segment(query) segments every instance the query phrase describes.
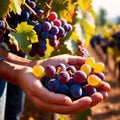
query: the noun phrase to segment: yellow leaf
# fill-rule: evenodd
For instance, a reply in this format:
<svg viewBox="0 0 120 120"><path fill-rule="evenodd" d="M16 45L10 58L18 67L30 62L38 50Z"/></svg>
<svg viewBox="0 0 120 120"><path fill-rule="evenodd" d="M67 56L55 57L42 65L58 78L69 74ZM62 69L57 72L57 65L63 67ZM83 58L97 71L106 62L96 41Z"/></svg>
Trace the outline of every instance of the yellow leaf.
<svg viewBox="0 0 120 120"><path fill-rule="evenodd" d="M78 4L81 9L83 13L86 13L90 7L91 5L92 0L78 0Z"/></svg>

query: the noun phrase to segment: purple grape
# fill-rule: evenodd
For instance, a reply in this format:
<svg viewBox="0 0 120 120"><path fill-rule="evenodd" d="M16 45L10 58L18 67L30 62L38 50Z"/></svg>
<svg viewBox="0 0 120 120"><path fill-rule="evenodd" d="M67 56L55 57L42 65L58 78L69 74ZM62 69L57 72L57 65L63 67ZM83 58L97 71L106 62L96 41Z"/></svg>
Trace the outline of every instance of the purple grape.
<svg viewBox="0 0 120 120"><path fill-rule="evenodd" d="M50 91L57 92L59 89L60 85L59 81L55 79L50 79L52 80L49 80L48 84L48 88Z"/></svg>
<svg viewBox="0 0 120 120"><path fill-rule="evenodd" d="M49 43L52 47L56 47L58 44L57 40L57 36L52 34L52 35L49 36Z"/></svg>
<svg viewBox="0 0 120 120"><path fill-rule="evenodd" d="M67 83L69 86L70 86L76 82L74 81L73 77L70 77L70 78Z"/></svg>
<svg viewBox="0 0 120 120"><path fill-rule="evenodd" d="M105 80L105 74L102 72L100 72L96 74L101 80Z"/></svg>
<svg viewBox="0 0 120 120"><path fill-rule="evenodd" d="M52 26L51 27L51 23L47 21L45 21L42 26L45 31L50 31Z"/></svg>
<svg viewBox="0 0 120 120"><path fill-rule="evenodd" d="M66 71L61 71L58 75L58 81L62 84L67 83L67 82L70 78L69 73Z"/></svg>
<svg viewBox="0 0 120 120"><path fill-rule="evenodd" d="M69 88L67 84L60 84L59 91L61 93L67 95L69 94Z"/></svg>
<svg viewBox="0 0 120 120"><path fill-rule="evenodd" d="M36 7L36 3L34 1L30 1L28 4L31 8L35 8Z"/></svg>
<svg viewBox="0 0 120 120"><path fill-rule="evenodd" d="M5 29L6 25L4 21L2 20L0 20L0 29L3 29L1 30Z"/></svg>
<svg viewBox="0 0 120 120"><path fill-rule="evenodd" d="M76 72L76 68L73 66L68 66L66 70L66 72L67 70L71 77L72 76L74 75L72 74Z"/></svg>
<svg viewBox="0 0 120 120"><path fill-rule="evenodd" d="M66 69L66 68L65 64L61 63L59 63L56 67L56 72L59 73L62 71L65 71Z"/></svg>
<svg viewBox="0 0 120 120"><path fill-rule="evenodd" d="M63 27L59 27L59 30L58 37L63 37L65 35L65 31Z"/></svg>
<svg viewBox="0 0 120 120"><path fill-rule="evenodd" d="M75 84L71 85L70 89L70 93L72 96L73 97L77 99L81 97L82 95L82 89L80 85L78 84Z"/></svg>
<svg viewBox="0 0 120 120"><path fill-rule="evenodd" d="M55 67L51 65L47 65L45 68L45 75L49 77L53 77L55 75L56 71Z"/></svg>
<svg viewBox="0 0 120 120"><path fill-rule="evenodd" d="M79 70L75 72L73 77L75 81L76 82L82 84L84 84L86 81L87 77L86 73L80 70Z"/></svg>
<svg viewBox="0 0 120 120"><path fill-rule="evenodd" d="M62 27L65 23L66 25L66 20L64 19L60 19L60 20L62 24Z"/></svg>
<svg viewBox="0 0 120 120"><path fill-rule="evenodd" d="M90 96L94 93L96 92L96 88L88 84L84 86L83 89L85 96Z"/></svg>
<svg viewBox="0 0 120 120"><path fill-rule="evenodd" d="M59 28L56 26L52 26L51 30L50 31L51 34L58 34L59 32Z"/></svg>

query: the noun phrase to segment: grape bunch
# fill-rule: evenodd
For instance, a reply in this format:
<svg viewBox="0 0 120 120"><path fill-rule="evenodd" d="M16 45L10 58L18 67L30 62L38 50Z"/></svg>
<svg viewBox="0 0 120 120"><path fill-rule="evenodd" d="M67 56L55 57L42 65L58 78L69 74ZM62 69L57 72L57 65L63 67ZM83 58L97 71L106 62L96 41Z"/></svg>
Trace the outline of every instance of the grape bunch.
<svg viewBox="0 0 120 120"><path fill-rule="evenodd" d="M22 11L20 15L16 14L13 13L15 12L10 12L8 16L6 17L7 25L6 25L5 21L1 20L0 21L0 42L6 42L10 49L15 53L17 50L15 46L10 44L8 34L11 32L9 28L9 30L6 30L8 26L12 29L16 29L17 25L22 22L27 22L28 25L32 25L34 27L34 31L35 31L38 37L38 42L32 43L31 44L32 47L31 48L29 52L29 54L32 58L33 57L37 55L38 55L41 57L45 56L45 52L47 47L46 46L46 40L50 41L49 42L49 45L53 47L54 48L58 46L62 41L62 40L66 35L66 34L72 30L72 28L71 24L67 23L67 21L66 20L61 18L59 20L57 13L53 11L47 10L46 11L47 7L45 10L43 10L37 7L35 1L31 0L25 0L25 4L22 5ZM19 52L21 52L20 50Z"/></svg>
<svg viewBox="0 0 120 120"><path fill-rule="evenodd" d="M61 63L60 62L57 66L47 65L44 69L42 66L38 66L38 65L33 66L33 73L36 77L40 78L42 83L44 87L53 92L57 93L64 94L72 98L72 100L75 100L85 96L90 96L97 91L97 89L101 83L105 78L103 71L105 67L103 63L101 62L95 62L95 59L92 57L88 57L83 64L78 67L79 66L71 66L73 65L66 66L65 64Z"/></svg>

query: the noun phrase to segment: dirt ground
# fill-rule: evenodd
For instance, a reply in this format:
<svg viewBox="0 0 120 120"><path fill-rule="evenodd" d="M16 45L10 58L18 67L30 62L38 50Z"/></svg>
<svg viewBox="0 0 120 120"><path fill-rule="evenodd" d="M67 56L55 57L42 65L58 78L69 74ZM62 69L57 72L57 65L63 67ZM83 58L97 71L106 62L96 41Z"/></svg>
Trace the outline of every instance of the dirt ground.
<svg viewBox="0 0 120 120"><path fill-rule="evenodd" d="M120 120L120 86L118 85L117 76L117 72L114 72L113 67L114 69L114 65L113 62L111 58L109 58L109 62L106 63L110 64L105 68L106 81L110 83L111 87L111 89L109 93L109 97L105 100L100 103L92 108L92 116L87 119L90 120ZM49 120L53 120L53 117L50 117L54 114L48 112L46 115L45 112L41 110L42 111L38 111L30 101L26 98L25 102L25 106L23 114L21 116L21 120ZM104 54L100 54L103 52L98 48L97 47L98 51L93 50L90 46L88 49L88 50L92 57L93 56L96 60L97 61L101 61L105 63L105 58ZM70 115L68 115L67 117L66 115L66 120L75 120L75 118L74 117L70 117ZM52 119L47 119L50 118ZM44 119L43 118L44 115Z"/></svg>

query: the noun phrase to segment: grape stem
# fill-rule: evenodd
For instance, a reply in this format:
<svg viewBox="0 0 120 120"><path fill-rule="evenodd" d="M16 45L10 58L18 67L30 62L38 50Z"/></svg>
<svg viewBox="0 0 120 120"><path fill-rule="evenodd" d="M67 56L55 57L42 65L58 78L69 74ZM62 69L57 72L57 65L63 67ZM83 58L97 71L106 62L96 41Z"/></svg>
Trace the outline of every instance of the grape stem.
<svg viewBox="0 0 120 120"><path fill-rule="evenodd" d="M39 17L35 11L26 3L24 3L24 6L29 9L32 13L32 14L38 18L39 18Z"/></svg>

